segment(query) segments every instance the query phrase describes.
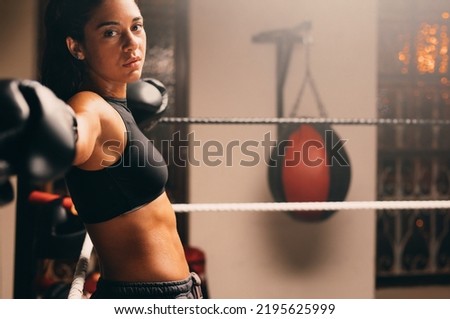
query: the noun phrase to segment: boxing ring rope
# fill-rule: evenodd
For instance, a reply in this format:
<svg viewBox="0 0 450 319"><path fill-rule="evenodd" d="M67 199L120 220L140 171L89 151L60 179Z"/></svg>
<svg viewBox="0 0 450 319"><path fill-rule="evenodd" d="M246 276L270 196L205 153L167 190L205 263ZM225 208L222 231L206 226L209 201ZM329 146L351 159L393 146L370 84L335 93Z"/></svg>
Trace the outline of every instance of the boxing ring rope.
<svg viewBox="0 0 450 319"><path fill-rule="evenodd" d="M313 211L330 210L334 211L341 210L406 210L429 209L450 209L450 200L426 200L424 201L356 201L334 202L301 202L273 203L269 202L265 203L222 203L200 204L173 204L172 206L177 213L198 212L221 212L244 211L261 211L265 212L274 211L278 212L299 211Z"/></svg>
<svg viewBox="0 0 450 319"><path fill-rule="evenodd" d="M367 118L335 118L309 117L277 118L272 118L266 117L262 118L258 117L254 118L229 118L215 117L211 118L203 117L164 117L159 120L159 123L170 124L253 124L321 124L344 125L450 125L450 120L440 119L424 119L402 118L381 118L377 119Z"/></svg>
<svg viewBox="0 0 450 319"><path fill-rule="evenodd" d="M302 202L274 203L270 202L258 203L217 203L185 204L172 204L174 211L178 213L201 212L235 212L240 211L255 212L260 211L267 212L314 211L328 210L332 211L345 210L404 210L433 209L450 209L450 200L399 201L355 201L333 202ZM436 119L381 118L377 119L365 118L333 118L311 117L273 118L266 117L240 118L227 118L215 117L211 118L201 117L162 117L158 123L171 124L257 124L319 124L342 125L450 125L450 120ZM76 268L68 299L80 299L83 295L83 289L93 245L87 233Z"/></svg>
<svg viewBox="0 0 450 319"><path fill-rule="evenodd" d="M72 282L68 297L68 299L81 299L83 295L84 287L86 276L88 270L89 262L93 249L93 245L91 240L88 234L86 234L81 251L80 256L75 269L74 278Z"/></svg>
<svg viewBox="0 0 450 319"><path fill-rule="evenodd" d="M229 203L173 204L172 206L175 212L179 213L198 212L233 212L240 211L255 212L259 211L268 212L309 211L334 210L394 210L443 209L450 209L450 200L401 201L355 201L333 202L301 202L273 203L269 202L259 203ZM93 249L93 245L88 234L86 235L76 267L74 277L69 294L68 299L81 299L83 295L83 289L87 272L90 257Z"/></svg>

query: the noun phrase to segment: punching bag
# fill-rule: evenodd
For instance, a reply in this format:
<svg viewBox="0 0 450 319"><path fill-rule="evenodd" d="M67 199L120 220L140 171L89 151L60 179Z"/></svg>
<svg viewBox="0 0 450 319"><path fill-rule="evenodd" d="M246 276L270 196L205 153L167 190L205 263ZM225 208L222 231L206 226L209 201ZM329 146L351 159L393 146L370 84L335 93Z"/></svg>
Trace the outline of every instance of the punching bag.
<svg viewBox="0 0 450 319"><path fill-rule="evenodd" d="M269 163L269 181L270 189L275 201L280 202L307 202L344 201L350 185L351 174L349 158L344 146L344 142L328 124L290 124L280 128L279 144L273 149ZM322 221L330 217L336 211L297 211L288 213L294 218L302 221L315 222Z"/></svg>
<svg viewBox="0 0 450 319"><path fill-rule="evenodd" d="M349 159L344 147L344 143L334 131L331 126L322 121L315 123L306 120L303 124L292 123L288 124L278 124L278 142L270 155L268 176L270 190L276 202L310 202L343 201L347 194L349 188L351 175ZM298 117L298 110L306 89L309 85L318 108L319 113L322 118L328 118L327 113L313 79L311 70L310 55L312 22L307 21L292 29L278 30L264 33L255 38L260 42L274 42L277 46L277 115L280 119L285 117L285 105L284 93L290 61L295 44L299 43L304 47L305 63L304 79L301 83L299 92L289 117ZM297 211L288 213L299 220L315 222L324 220L333 215L333 211Z"/></svg>

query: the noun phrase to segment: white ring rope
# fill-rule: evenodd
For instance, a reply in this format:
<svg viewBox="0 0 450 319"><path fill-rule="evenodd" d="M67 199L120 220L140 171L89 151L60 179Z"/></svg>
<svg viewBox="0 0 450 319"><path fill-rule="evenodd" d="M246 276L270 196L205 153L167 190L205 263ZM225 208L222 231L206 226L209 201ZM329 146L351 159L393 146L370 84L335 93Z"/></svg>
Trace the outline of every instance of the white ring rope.
<svg viewBox="0 0 450 319"><path fill-rule="evenodd" d="M174 210L179 213L194 212L218 212L241 211L302 211L341 210L404 210L427 209L446 209L450 208L450 200L427 200L423 201L364 201L324 202L300 202L278 203L222 203L200 204L172 204Z"/></svg>
<svg viewBox="0 0 450 319"><path fill-rule="evenodd" d="M204 203L198 204L173 204L172 206L175 212L179 213L198 212L208 212L263 211L267 212L270 211L284 212L293 211L317 211L328 210L332 211L343 210L406 210L429 209L450 209L450 200L427 200L423 201L355 201L333 202L299 202L277 203L268 202L266 203L214 203L208 204ZM83 290L91 254L93 249L93 245L88 234L86 235L76 268L68 299L81 299L83 295Z"/></svg>
<svg viewBox="0 0 450 319"><path fill-rule="evenodd" d="M75 269L74 278L72 282L68 297L68 299L81 299L83 295L85 281L91 255L93 249L93 245L91 240L88 234L86 234L81 251L80 256Z"/></svg>

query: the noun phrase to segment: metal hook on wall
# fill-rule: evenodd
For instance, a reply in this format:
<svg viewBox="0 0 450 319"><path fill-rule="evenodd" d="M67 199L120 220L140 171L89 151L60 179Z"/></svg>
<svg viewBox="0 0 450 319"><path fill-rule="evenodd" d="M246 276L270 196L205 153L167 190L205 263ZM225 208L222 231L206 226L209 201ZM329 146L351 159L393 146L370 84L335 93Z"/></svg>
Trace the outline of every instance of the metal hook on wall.
<svg viewBox="0 0 450 319"><path fill-rule="evenodd" d="M257 43L275 43L276 47L276 101L277 118L285 118L285 108L284 93L288 71L291 62L293 50L296 44L300 44L304 46L305 58L305 67L306 65L305 75L302 81L300 89L289 117L296 117L307 85L308 83L311 88L318 107L319 111L321 117L328 117L311 72L310 51L312 40L311 32L312 28L312 21L305 21L292 28L286 29L279 29L263 32L253 37L253 41Z"/></svg>
<svg viewBox="0 0 450 319"><path fill-rule="evenodd" d="M293 48L297 44L304 44L305 40L304 33L311 29L311 22L307 21L292 28L286 29L279 29L263 32L253 37L253 42L260 43L275 43L276 47L276 69L277 81L276 85L277 107L277 117L281 118L285 117L284 112L284 90L288 71L291 60Z"/></svg>

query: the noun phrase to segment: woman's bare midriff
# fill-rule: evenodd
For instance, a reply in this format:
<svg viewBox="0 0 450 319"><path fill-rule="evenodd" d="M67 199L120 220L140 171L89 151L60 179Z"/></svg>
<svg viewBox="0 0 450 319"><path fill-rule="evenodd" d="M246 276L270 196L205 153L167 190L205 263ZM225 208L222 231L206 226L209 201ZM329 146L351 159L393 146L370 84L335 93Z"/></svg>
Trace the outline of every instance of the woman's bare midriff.
<svg viewBox="0 0 450 319"><path fill-rule="evenodd" d="M111 220L102 223L86 225L88 231L100 260L100 265L102 277L108 280L140 282L148 282L171 281L184 279L189 276L189 269L185 257L183 248L176 227L176 218L170 202L165 193L155 200L137 210L117 217Z"/></svg>

